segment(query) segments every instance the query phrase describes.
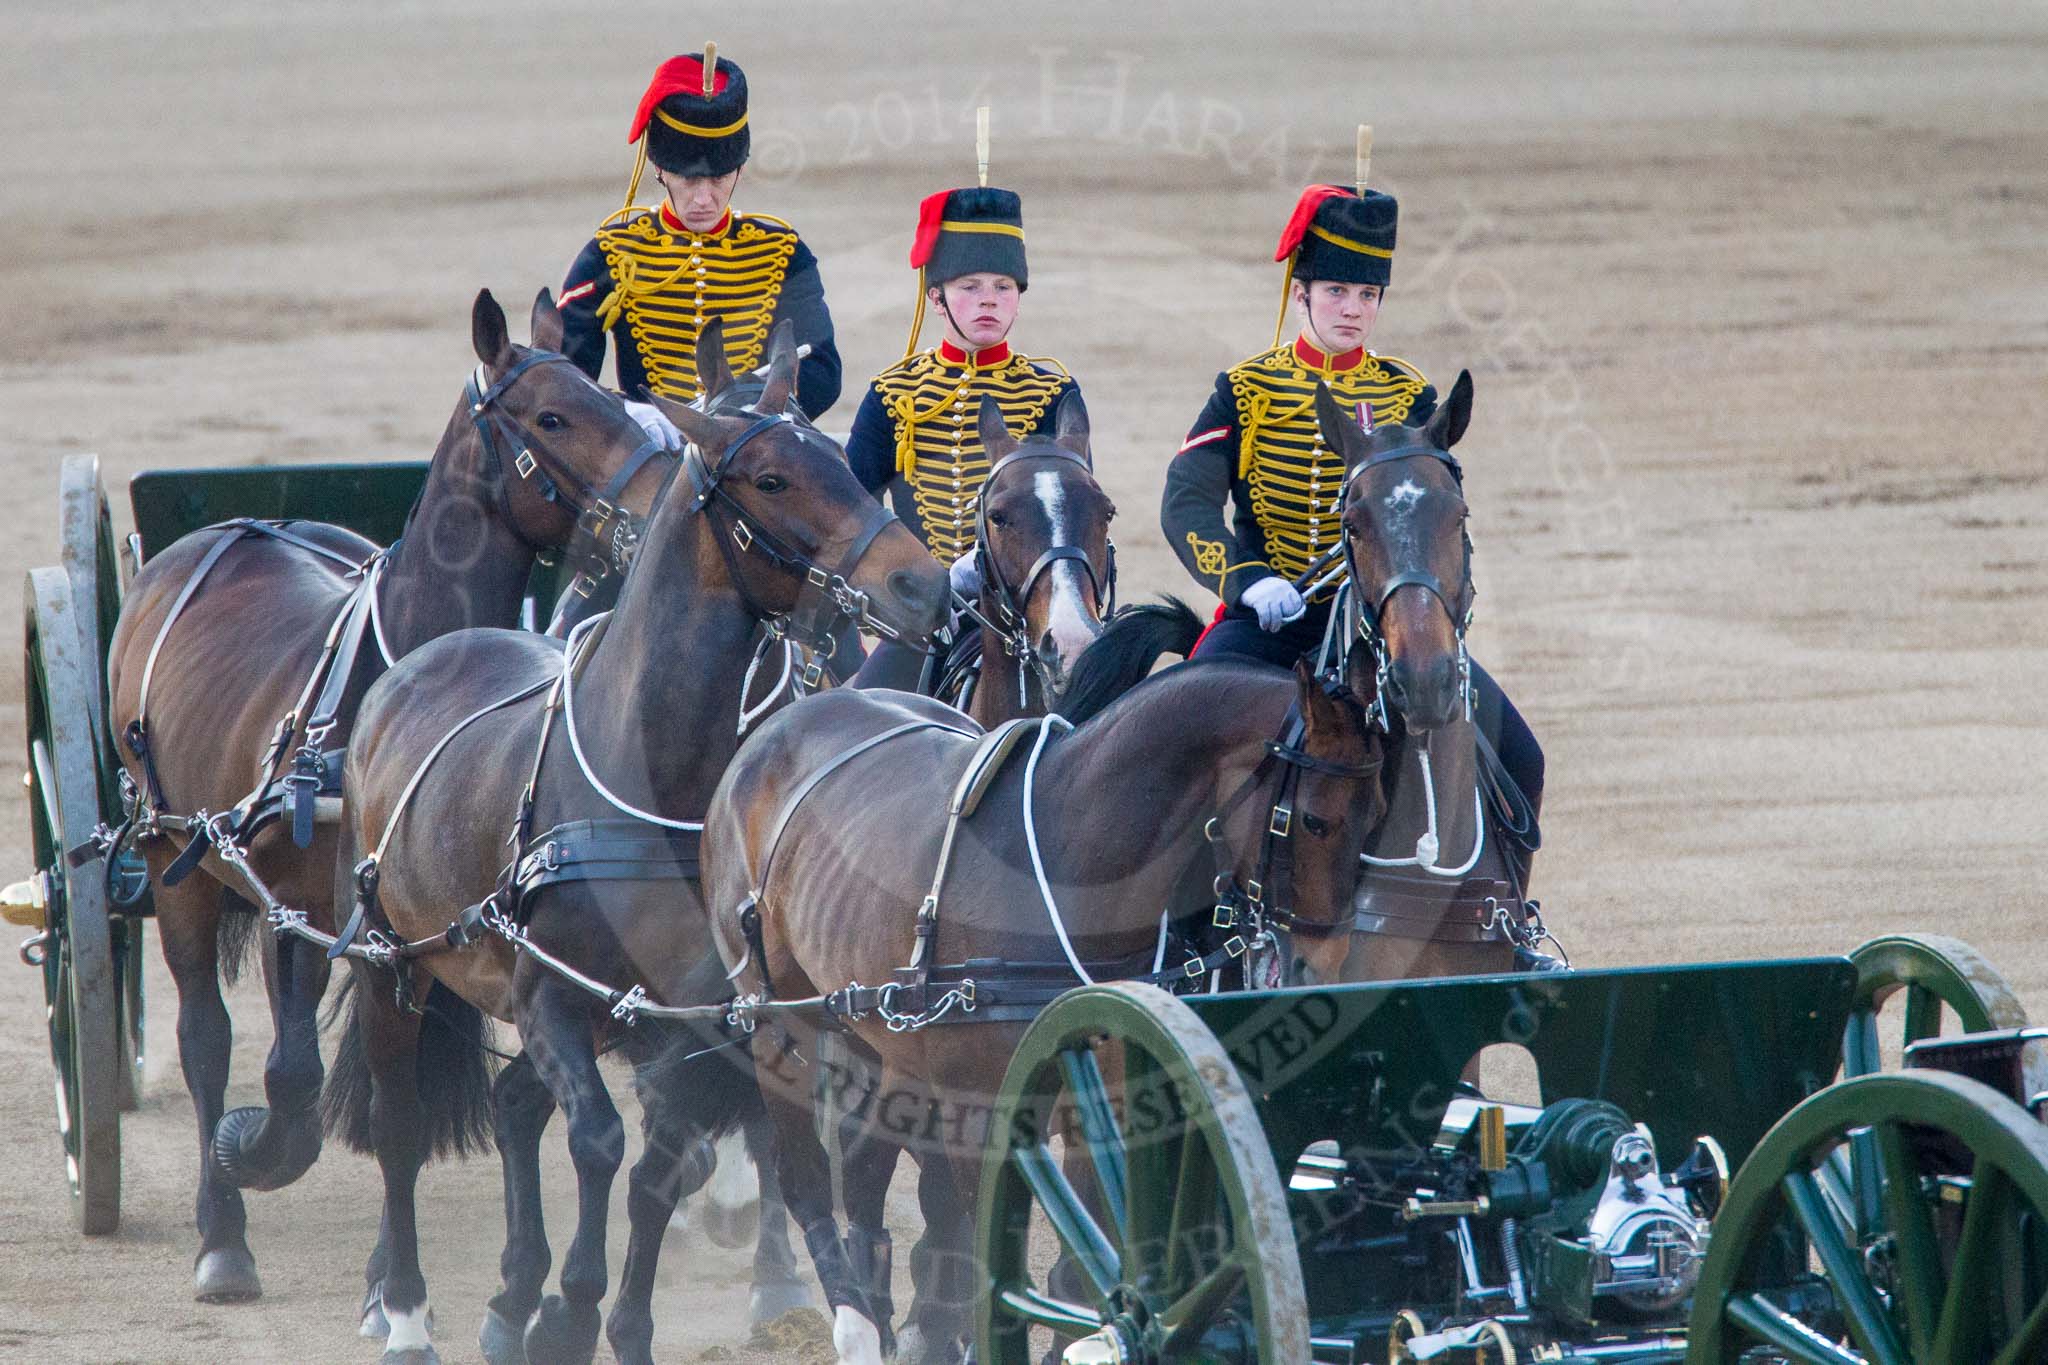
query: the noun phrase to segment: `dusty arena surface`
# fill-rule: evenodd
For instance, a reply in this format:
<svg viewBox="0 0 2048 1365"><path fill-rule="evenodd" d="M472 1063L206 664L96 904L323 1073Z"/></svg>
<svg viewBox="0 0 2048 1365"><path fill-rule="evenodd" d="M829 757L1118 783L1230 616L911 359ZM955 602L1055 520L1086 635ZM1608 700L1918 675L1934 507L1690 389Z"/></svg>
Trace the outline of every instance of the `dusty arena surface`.
<svg viewBox="0 0 2048 1365"><path fill-rule="evenodd" d="M179 466L427 456L470 368L469 299L488 284L520 319L624 189L627 115L656 60L712 37L748 70L758 132L737 204L792 219L819 254L850 386L899 355L913 288L903 260L918 197L972 177L973 105L995 106L995 180L1025 195L1034 269L1018 341L1063 359L1086 384L1129 599L1192 589L1157 530L1162 472L1220 367L1266 343L1278 285L1270 246L1301 184L1348 174L1353 123L1376 124L1375 182L1402 198L1401 258L1374 343L1445 382L1469 366L1478 394L1464 456L1477 545L1475 650L1518 700L1547 748L1550 779L1537 891L1578 963L1610 965L1844 950L1881 929L1929 928L1973 940L2047 1017L2048 732L2038 700L2048 647L2048 15L2036 6L1694 6L1689 17L1629 17L1626 7L1440 3L1372 8L1388 26L1360 32L1361 6L1155 5L683 7L82 3L10 7L0 48L0 450L7 580L56 557L54 495L61 457L96 450L115 498L135 471ZM37 976L0 965L1 1359L111 1362L372 1361L353 1316L379 1209L375 1165L336 1148L296 1187L248 1201L266 1297L252 1306L204 1307L190 1301L195 1134L175 1055L175 995L150 942L148 1091L125 1123L121 1232L87 1242L69 1226ZM429 1169L421 1185L422 1246L445 1361L470 1362L503 1231L495 1161ZM676 1233L654 1307L665 1360L799 1359L746 1345L745 1258ZM268 1012L245 981L230 1105L258 1102ZM20 788L9 781L0 823L0 881L29 866ZM1 752L20 754L20 678L0 668ZM551 1136L551 1227L566 1233L573 1181ZM898 1185L898 1244L914 1233L915 1204ZM20 638L10 591L0 639Z"/></svg>

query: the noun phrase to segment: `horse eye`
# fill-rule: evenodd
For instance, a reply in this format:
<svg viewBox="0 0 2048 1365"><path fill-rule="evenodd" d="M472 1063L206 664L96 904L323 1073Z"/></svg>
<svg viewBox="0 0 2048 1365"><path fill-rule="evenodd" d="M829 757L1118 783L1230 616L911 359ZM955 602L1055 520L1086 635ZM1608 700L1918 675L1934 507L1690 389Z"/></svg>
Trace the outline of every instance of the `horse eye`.
<svg viewBox="0 0 2048 1365"><path fill-rule="evenodd" d="M536 424L541 430L552 431L560 430L565 424L560 416L550 411L544 411L538 416Z"/></svg>
<svg viewBox="0 0 2048 1365"><path fill-rule="evenodd" d="M1322 818L1313 815L1303 814L1302 819L1302 824L1307 833L1319 839L1327 837L1330 832L1330 824Z"/></svg>
<svg viewBox="0 0 2048 1365"><path fill-rule="evenodd" d="M782 477L772 474L764 474L755 480L754 485L760 492L772 494L784 491L788 486L787 482Z"/></svg>
<svg viewBox="0 0 2048 1365"><path fill-rule="evenodd" d="M990 511L987 520L992 527L1005 527L1009 524L1007 516L1003 513L998 511Z"/></svg>

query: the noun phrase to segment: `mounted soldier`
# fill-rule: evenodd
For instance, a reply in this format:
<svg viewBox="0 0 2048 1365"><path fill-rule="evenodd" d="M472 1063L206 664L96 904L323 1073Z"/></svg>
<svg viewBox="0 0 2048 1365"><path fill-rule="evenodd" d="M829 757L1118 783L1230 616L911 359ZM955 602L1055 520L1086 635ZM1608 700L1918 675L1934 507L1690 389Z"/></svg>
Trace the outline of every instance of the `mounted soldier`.
<svg viewBox="0 0 2048 1365"><path fill-rule="evenodd" d="M813 420L835 403L841 388L841 365L815 257L788 222L765 214L737 212L731 203L751 148L747 85L743 71L707 42L704 53L680 55L661 64L639 102L628 137L638 148L624 207L607 217L570 267L562 292L566 354L595 380L602 368L608 335L616 345L617 385L631 400L651 390L676 401L695 401L702 393L696 347L707 323L719 320L734 371L744 376L761 364L768 335L780 320L792 321L798 343L808 348L799 368L796 403ZM674 428L647 402L628 402L648 432L680 445ZM634 204L641 179L650 160L666 198L653 208Z"/></svg>
<svg viewBox="0 0 2048 1365"><path fill-rule="evenodd" d="M979 588L974 569L978 494L992 465L977 422L984 397L995 400L1009 435L1018 439L1054 431L1059 407L1070 395L1079 403L1079 386L1059 361L1015 352L1008 341L1028 279L1020 196L1013 191L985 186L942 191L923 200L909 262L919 272L918 299L904 358L872 379L854 419L847 449L853 472L872 493L887 491L899 516L941 562L953 566L954 590L970 596ZM861 674L862 685L913 687L917 662L899 647L880 645ZM943 330L938 346L917 350L927 309L939 316Z"/></svg>
<svg viewBox="0 0 2048 1365"><path fill-rule="evenodd" d="M1345 461L1319 428L1315 398L1319 383L1368 431L1389 424L1420 426L1437 410L1438 392L1415 365L1365 348L1390 283L1398 213L1395 197L1364 187L1365 130L1361 130L1361 169L1358 189L1319 184L1303 190L1280 238L1274 259L1284 264L1282 303L1273 346L1218 374L1213 391L1169 466L1160 514L1166 539L1191 574L1223 602L1195 653L1199 657L1240 656L1289 667L1324 644L1341 574L1296 585L1341 542ZM1504 764L1532 803L1541 800L1543 753L1525 722L1491 677L1473 661L1470 672L1481 722ZM1291 313L1298 326L1292 339L1281 339Z"/></svg>

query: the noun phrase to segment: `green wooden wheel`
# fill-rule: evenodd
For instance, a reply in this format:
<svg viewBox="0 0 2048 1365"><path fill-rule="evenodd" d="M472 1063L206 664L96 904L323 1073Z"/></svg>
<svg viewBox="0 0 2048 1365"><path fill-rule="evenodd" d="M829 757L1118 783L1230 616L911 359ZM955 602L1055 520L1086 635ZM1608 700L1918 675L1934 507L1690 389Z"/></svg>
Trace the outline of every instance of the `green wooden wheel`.
<svg viewBox="0 0 2048 1365"><path fill-rule="evenodd" d="M70 582L73 603L82 607L77 619L94 685L88 691L99 784L100 809L109 813L120 809L116 777L121 767L107 725L106 662L121 609L125 579L114 535L110 507L94 454L66 456L60 469L59 528L61 563ZM121 1107L128 1112L137 1109L142 1086L144 1006L143 994L144 924L140 916L149 913L147 886L141 883L140 897L131 904L108 907L117 914L110 928L111 949L117 969L116 984L123 1065L120 1080ZM138 858L129 854L128 882L144 875Z"/></svg>
<svg viewBox="0 0 2048 1365"><path fill-rule="evenodd" d="M977 1209L976 1260L989 1278L977 1307L975 1359L982 1365L1031 1365L1049 1335L1079 1338L1064 1354L1068 1362L1297 1362L1309 1359L1309 1329L1301 1271L1283 1186L1249 1095L1222 1045L1185 1004L1154 986L1122 983L1082 987L1060 997L1029 1027L1010 1063L996 1105ZM1031 1250L1033 1222L1048 1223L1059 1247L1079 1269L1080 1293L1062 1295L1044 1282ZM1077 1187L1050 1148L1058 1136L1093 1176Z"/></svg>
<svg viewBox="0 0 2048 1365"><path fill-rule="evenodd" d="M2026 1026L2028 1017L2015 992L1998 971L1970 945L1959 939L1941 935L1897 934L1869 940L1849 954L1858 971L1858 986L1844 1040L1844 1073L1852 1077L1881 1071L1883 1051L1877 1019L1888 1001L1904 992L1903 1045L1940 1035L1946 1008L1964 1033Z"/></svg>
<svg viewBox="0 0 2048 1365"><path fill-rule="evenodd" d="M70 581L64 569L33 569L25 593L25 723L29 752L29 800L33 850L47 899L42 960L61 1139L76 1221L86 1234L112 1233L119 1221L121 1054L117 979L104 886L97 863L75 871L65 864L64 850L86 839L99 821L99 776L88 695L96 683L84 647Z"/></svg>
<svg viewBox="0 0 2048 1365"><path fill-rule="evenodd" d="M1852 1078L1815 1093L1774 1126L1739 1170L1718 1217L1695 1297L1688 1365L1754 1365L1763 1361L1855 1365L2026 1365L2048 1357L2048 1130L2012 1100L1977 1082L1947 1073L1917 1070ZM1868 1133L1882 1175L1879 1224L1861 1228L1828 1156ZM1823 1281L1806 1274L1812 1262L1822 1268Z"/></svg>

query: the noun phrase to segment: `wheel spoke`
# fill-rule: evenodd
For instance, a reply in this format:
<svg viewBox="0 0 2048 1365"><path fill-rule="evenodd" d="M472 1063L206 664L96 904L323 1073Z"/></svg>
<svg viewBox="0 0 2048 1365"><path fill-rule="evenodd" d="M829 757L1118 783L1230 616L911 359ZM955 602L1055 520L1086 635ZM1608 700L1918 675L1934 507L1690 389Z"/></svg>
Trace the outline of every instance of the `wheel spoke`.
<svg viewBox="0 0 2048 1365"><path fill-rule="evenodd" d="M1864 1359L1828 1340L1760 1295L1755 1293L1728 1301L1727 1316L1757 1339L1782 1351L1800 1365L1868 1365Z"/></svg>
<svg viewBox="0 0 2048 1365"><path fill-rule="evenodd" d="M1936 1304L1943 1291L1943 1273L1930 1210L1920 1191L1919 1177L1907 1150L1905 1134L1899 1124L1885 1123L1870 1135L1883 1181L1885 1225L1892 1235L1896 1249L1895 1297L1903 1304L1910 1341L1917 1358L1929 1358L1929 1342L1937 1334Z"/></svg>
<svg viewBox="0 0 2048 1365"><path fill-rule="evenodd" d="M1941 997L1932 989L1919 985L1912 985L1907 988L1904 1043L1908 1044L1928 1038L1939 1037L1941 1030L1943 1003Z"/></svg>
<svg viewBox="0 0 2048 1365"><path fill-rule="evenodd" d="M1059 1057L1062 1074L1075 1105L1090 1160L1121 1246L1129 1244L1128 1181L1124 1143L1097 1058L1086 1044L1064 1049Z"/></svg>
<svg viewBox="0 0 2048 1365"><path fill-rule="evenodd" d="M1864 1352L1882 1365L1905 1365L1908 1359L1892 1325L1866 1276L1860 1258L1843 1238L1840 1224L1834 1219L1811 1173L1797 1169L1784 1177L1780 1186L1827 1273L1853 1337Z"/></svg>
<svg viewBox="0 0 2048 1365"><path fill-rule="evenodd" d="M1139 1049L1125 1048L1123 1084L1128 1223L1124 1243L1125 1275L1133 1283L1150 1288L1163 1272L1174 1209L1172 1195L1178 1181L1186 1143L1183 1117L1167 1071Z"/></svg>
<svg viewBox="0 0 2048 1365"><path fill-rule="evenodd" d="M1003 1289L996 1294L996 1302L1005 1313L1030 1325L1045 1327L1067 1334L1084 1335L1095 1332L1104 1325L1104 1318L1090 1310L1055 1299L1029 1287Z"/></svg>
<svg viewBox="0 0 2048 1365"><path fill-rule="evenodd" d="M1096 1223L1059 1166L1043 1145L1019 1145L1012 1153L1015 1164L1047 1216L1063 1247L1073 1256L1101 1299L1106 1301L1120 1278L1120 1258L1116 1249Z"/></svg>
<svg viewBox="0 0 2048 1365"><path fill-rule="evenodd" d="M1814 1174L1831 1211L1851 1231L1854 1238L1861 1240L1868 1230L1859 1224L1857 1205L1855 1169L1850 1156L1850 1149L1846 1144L1835 1147L1816 1168Z"/></svg>
<svg viewBox="0 0 2048 1365"><path fill-rule="evenodd" d="M1867 1007L1859 1009L1851 1015L1845 1030L1844 1073L1850 1076L1872 1074L1882 1069L1882 1058L1874 1008Z"/></svg>
<svg viewBox="0 0 2048 1365"><path fill-rule="evenodd" d="M2029 1313L2012 1339L1995 1359L1993 1365L2026 1365L2041 1358L2044 1345L2048 1345L2048 1297L2043 1297Z"/></svg>
<svg viewBox="0 0 2048 1365"><path fill-rule="evenodd" d="M1240 1253L1218 1266L1174 1302L1160 1317L1167 1334L1161 1352L1168 1357L1193 1345L1205 1334L1246 1283L1250 1271L1245 1262L1246 1253Z"/></svg>
<svg viewBox="0 0 2048 1365"><path fill-rule="evenodd" d="M1191 1131L1181 1139L1165 1255L1164 1283L1168 1288L1185 1283L1194 1275L1195 1244L1194 1237L1196 1229L1219 1231L1228 1211L1220 1203L1214 1163L1198 1131Z"/></svg>
<svg viewBox="0 0 2048 1365"><path fill-rule="evenodd" d="M1933 1359L1964 1359L1959 1353L1972 1347L1987 1321L1987 1296L1992 1292L1988 1280L2001 1271L1996 1262L1995 1234L2000 1221L2008 1212L2014 1192L2010 1181L2000 1169L1979 1161L1972 1180L1941 1313L1940 1328L1934 1340Z"/></svg>

